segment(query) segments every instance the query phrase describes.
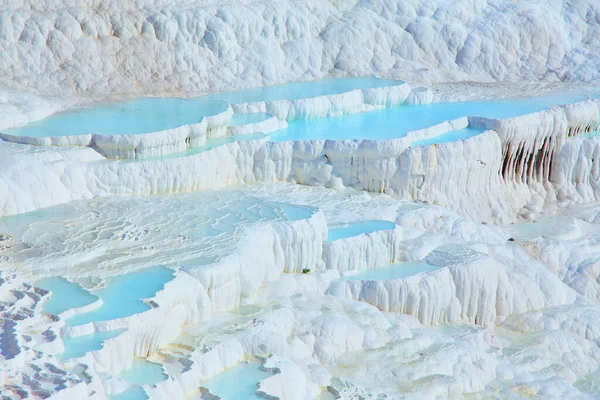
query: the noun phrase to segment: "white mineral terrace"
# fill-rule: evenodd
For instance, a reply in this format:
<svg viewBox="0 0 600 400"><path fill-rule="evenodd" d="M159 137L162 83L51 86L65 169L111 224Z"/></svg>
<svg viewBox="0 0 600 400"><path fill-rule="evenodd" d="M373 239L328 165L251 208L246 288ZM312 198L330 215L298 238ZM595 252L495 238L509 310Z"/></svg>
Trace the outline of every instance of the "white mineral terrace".
<svg viewBox="0 0 600 400"><path fill-rule="evenodd" d="M6 0L0 10L0 400L211 400L600 399L600 3L589 0L527 2L479 0L321 0Z"/></svg>
<svg viewBox="0 0 600 400"><path fill-rule="evenodd" d="M402 84L287 101L273 95L293 85L185 100L173 98L148 98L64 112L9 130L0 146L3 156L1 173L2 293L5 315L2 330L3 373L10 396L69 398L81 397L125 399L200 398L249 399L264 396L287 399L367 397L379 393L401 397L413 391L423 396L454 396L461 393L500 394L524 385L536 393L590 394L597 359L590 355L567 359L559 351L541 365L512 355L531 342L541 328L531 327L531 339L511 324L529 314L547 310L549 322L566 312L593 312L600 288L586 280L594 249L581 250L582 242L596 241L595 214L538 218L557 204L574 210L597 196L597 156L600 101L572 93L518 99L402 105L411 91ZM576 343L595 338L571 335L589 327L560 329ZM469 339L451 351L442 345L456 334ZM392 364L401 381L389 379L380 359ZM549 380L544 368L560 363L562 373ZM365 367L345 368L354 356L367 360ZM457 368L472 378L447 382ZM480 223L511 223L520 218L531 220L504 228ZM380 81L329 79L338 85ZM103 134L77 134L93 123ZM334 105L347 96L361 107ZM153 126L165 128L195 118L200 122L154 131ZM575 256L574 267L554 263ZM322 81L299 86L313 92ZM240 103L241 96L268 100ZM108 160L107 155L134 160Z"/></svg>

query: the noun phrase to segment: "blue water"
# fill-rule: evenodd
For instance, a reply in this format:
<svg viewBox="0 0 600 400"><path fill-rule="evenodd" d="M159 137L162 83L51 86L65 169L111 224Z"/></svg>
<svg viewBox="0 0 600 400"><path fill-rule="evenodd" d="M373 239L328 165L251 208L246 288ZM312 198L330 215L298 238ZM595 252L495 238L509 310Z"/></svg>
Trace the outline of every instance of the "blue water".
<svg viewBox="0 0 600 400"><path fill-rule="evenodd" d="M381 220L365 220L367 221L355 222L341 227L329 228L327 241L332 241L352 237L365 233L369 233L381 230L386 230L393 229L397 226L393 222Z"/></svg>
<svg viewBox="0 0 600 400"><path fill-rule="evenodd" d="M36 121L22 127L6 130L5 133L18 136L36 137L49 136L62 136L92 133L111 135L141 134L175 128L184 125L198 123L203 117L217 114L225 111L228 107L227 103L216 101L208 101L200 98L196 99L168 98L139 98L122 102L106 104L62 112L54 114L42 120Z"/></svg>
<svg viewBox="0 0 600 400"><path fill-rule="evenodd" d="M418 146L425 146L435 144L442 144L466 139L480 134L485 131L482 129L466 128L460 130L452 131L432 138L416 141L411 143L411 146L415 147Z"/></svg>
<svg viewBox="0 0 600 400"><path fill-rule="evenodd" d="M402 262L394 264L385 267L363 270L355 274L345 276L344 280L388 280L408 277L420 273L433 271L440 268L423 262Z"/></svg>
<svg viewBox="0 0 600 400"><path fill-rule="evenodd" d="M563 235L567 235L573 230L578 229L574 219L564 216L560 216L549 217L534 221L524 221L518 222L508 228L508 232L516 239L521 240L533 240L542 236L555 237Z"/></svg>
<svg viewBox="0 0 600 400"><path fill-rule="evenodd" d="M168 376L164 373L161 365L147 361L147 360L136 358L133 362L131 368L121 373L119 377L132 384L137 385L153 385L168 378Z"/></svg>
<svg viewBox="0 0 600 400"><path fill-rule="evenodd" d="M251 124L260 122L264 121L273 117L273 115L266 113L257 113L237 114L237 113L232 116L230 123L231 126L237 126Z"/></svg>
<svg viewBox="0 0 600 400"><path fill-rule="evenodd" d="M373 88L399 85L403 83L401 80L381 79L373 77L350 77L348 78L333 78L304 82L298 82L254 88L240 91L210 94L207 97L212 100L222 100L233 104L240 103L266 101L293 100L344 93L357 89Z"/></svg>
<svg viewBox="0 0 600 400"><path fill-rule="evenodd" d="M35 284L38 287L51 291L51 295L49 299L44 302L43 311L45 313L58 315L70 309L82 307L95 302L98 298L81 287L79 284L71 282L64 278L60 277L51 277L38 280Z"/></svg>
<svg viewBox="0 0 600 400"><path fill-rule="evenodd" d="M70 318L66 322L66 326L75 326L85 324L90 322L111 320L128 316L148 310L152 307L140 300L153 296L164 287L164 284L173 279L174 275L172 270L164 267L150 267L129 274L113 277L106 282L106 286L100 289L93 291L93 294L101 298L103 302L102 306L90 312L76 315Z"/></svg>
<svg viewBox="0 0 600 400"><path fill-rule="evenodd" d="M596 370L589 374L579 379L573 383L573 386L583 393L594 398L600 398L600 369L596 369Z"/></svg>
<svg viewBox="0 0 600 400"><path fill-rule="evenodd" d="M63 361L84 356L87 352L102 349L104 341L118 336L127 329L120 329L118 330L103 332L98 332L88 335L80 336L69 338L63 338L65 350L58 358Z"/></svg>
<svg viewBox="0 0 600 400"><path fill-rule="evenodd" d="M400 81L364 77L356 78L330 79L263 87L235 92L210 94L192 99L170 98L143 98L58 113L22 127L6 130L9 134L29 137L73 135L88 133L96 133L108 135L148 133L199 122L203 116L213 115L226 110L227 102L236 103L269 100L297 99L346 92L353 89L397 85ZM591 96L571 94L561 94L544 97L445 103L414 106L405 105L362 113L315 119L290 121L287 128L269 134L272 141L331 139L387 139L401 137L410 131L426 128L444 121L466 116L480 116L496 118L507 118L534 112L556 105L586 100ZM234 116L234 124L257 121L267 116L262 113ZM454 134L460 139L477 133L466 131ZM453 140L452 134L438 140Z"/></svg>
<svg viewBox="0 0 600 400"><path fill-rule="evenodd" d="M270 372L261 370L261 365L257 362L251 362L249 363L241 363L234 367L221 373L213 378L201 383L201 386L208 388L212 394L219 396L224 400L263 400L265 398L256 394L258 382L272 375Z"/></svg>
<svg viewBox="0 0 600 400"><path fill-rule="evenodd" d="M295 204L270 202L275 205L282 211L284 217L290 221L294 221L309 218L315 211L315 209L311 207L296 205Z"/></svg>
<svg viewBox="0 0 600 400"><path fill-rule="evenodd" d="M25 213L8 216L3 216L0 220L0 232L11 232L11 235L16 236L21 236L26 235L32 224L42 221L45 221L53 223L60 223L67 219L75 217L78 213L71 207L62 205L58 205L51 208L45 208ZM27 240L25 236L22 240Z"/></svg>
<svg viewBox="0 0 600 400"><path fill-rule="evenodd" d="M277 142L292 140L306 140L329 139L333 140L356 139L391 139L405 136L408 132L429 127L442 122L468 116L480 116L492 118L508 118L539 111L551 106L586 100L588 96L569 94L557 96L519 99L440 103L426 105L412 106L405 105L381 109L369 112L314 119L289 121L287 128L274 132L269 135L272 141Z"/></svg>
<svg viewBox="0 0 600 400"><path fill-rule="evenodd" d="M148 397L142 388L137 386L134 386L121 393L114 395L108 396L109 400L147 400Z"/></svg>
<svg viewBox="0 0 600 400"><path fill-rule="evenodd" d="M6 130L5 133L17 136L35 137L52 136L63 136L94 133L108 135L116 135L139 134L159 131L199 122L203 117L217 114L226 110L229 103L236 103L260 101L288 100L343 93L355 89L399 85L402 81L382 79L371 77L354 77L351 78L328 79L306 82L301 82L262 87L234 92L209 94L191 99L173 98L141 98L115 103L110 103L57 113L38 121L33 122L25 126ZM236 120L259 120L265 116L255 115L253 116L236 116Z"/></svg>

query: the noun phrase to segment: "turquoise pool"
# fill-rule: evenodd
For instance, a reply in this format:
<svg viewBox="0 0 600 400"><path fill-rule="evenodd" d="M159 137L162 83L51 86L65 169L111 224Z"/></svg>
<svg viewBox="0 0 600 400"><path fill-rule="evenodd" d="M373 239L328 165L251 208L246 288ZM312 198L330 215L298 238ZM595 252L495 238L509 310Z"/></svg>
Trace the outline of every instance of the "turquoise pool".
<svg viewBox="0 0 600 400"><path fill-rule="evenodd" d="M133 365L127 370L121 373L119 377L132 384L137 385L153 385L168 378L168 376L164 373L162 365L150 362L144 359L137 358L133 360Z"/></svg>
<svg viewBox="0 0 600 400"><path fill-rule="evenodd" d="M104 341L116 337L125 332L125 329L113 330L115 331L98 332L88 335L79 336L70 338L63 338L65 350L58 358L62 361L82 357L89 351L99 350L103 348Z"/></svg>
<svg viewBox="0 0 600 400"><path fill-rule="evenodd" d="M109 396L109 400L147 400L148 397L142 388L138 386L134 386L121 393Z"/></svg>
<svg viewBox="0 0 600 400"><path fill-rule="evenodd" d="M201 386L208 388L210 392L224 400L264 400L265 398L256 394L258 382L271 376L271 372L261 370L261 364L257 362L250 362L248 363L241 363L236 366L221 373L213 378L201 383Z"/></svg>
<svg viewBox="0 0 600 400"><path fill-rule="evenodd" d="M328 232L327 241L333 241L347 238L367 233L371 233L376 231L393 229L397 226L393 222L382 220L367 220L365 221L355 222L339 227L330 228Z"/></svg>
<svg viewBox="0 0 600 400"><path fill-rule="evenodd" d="M154 296L158 291L162 289L167 282L173 279L174 275L173 270L163 267L150 267L124 275L117 276L109 278L103 288L93 291L94 295L102 299L103 303L101 307L89 312L76 315L70 318L66 322L67 326L75 326L93 322L111 320L128 316L148 310L152 307L140 300Z"/></svg>
<svg viewBox="0 0 600 400"><path fill-rule="evenodd" d="M467 116L479 116L493 118L508 118L535 112L557 105L587 100L589 96L568 94L543 97L499 100L438 103L425 105L411 106L404 105L376 110L369 112L314 119L289 121L286 129L279 130L270 134L271 140L276 142L292 140L307 140L328 139L333 140L356 139L391 139L405 136L408 132L425 128L447 121ZM459 134L463 139L469 135L477 134L477 130L469 130Z"/></svg>
<svg viewBox="0 0 600 400"><path fill-rule="evenodd" d="M401 262L384 267L363 270L355 274L343 276L345 280L389 280L408 277L414 275L425 272L430 272L439 269L439 267L422 262Z"/></svg>
<svg viewBox="0 0 600 400"><path fill-rule="evenodd" d="M369 76L365 77L332 78L303 82L296 82L277 85L266 86L239 91L210 94L206 97L211 100L219 100L234 104L243 103L267 101L296 100L343 93L358 89L363 89L402 85L403 81L388 79L382 79Z"/></svg>
<svg viewBox="0 0 600 400"><path fill-rule="evenodd" d="M441 144L453 142L466 139L480 134L485 131L482 129L466 128L459 130L453 131L431 138L412 142L411 146L416 147L421 146L425 146L435 144Z"/></svg>
<svg viewBox="0 0 600 400"><path fill-rule="evenodd" d="M52 137L76 135L92 133L107 135L120 135L141 134L171 129L184 125L198 123L205 116L215 115L227 110L229 104L219 101L209 101L202 99L165 98L139 98L122 102L97 105L84 108L60 112L43 119L21 127L5 130L5 133L16 136L37 137Z"/></svg>
<svg viewBox="0 0 600 400"><path fill-rule="evenodd" d="M43 309L45 313L58 315L70 309L83 307L97 301L98 297L93 295L78 284L70 281L62 277L49 277L37 281L35 285L41 288L51 291L50 298L44 302Z"/></svg>
<svg viewBox="0 0 600 400"><path fill-rule="evenodd" d="M239 103L261 101L291 100L345 92L356 89L399 85L401 81L381 79L370 77L359 77L321 80L263 87L235 92L210 94L191 99L173 98L142 98L58 113L25 126L7 130L8 134L28 137L59 136L95 133L110 135L137 134L159 131L199 122L204 116L213 115L225 111L230 103ZM568 93L529 98L439 103L413 106L403 105L368 112L313 119L289 121L287 128L269 134L272 141L329 139L333 140L356 139L391 139L405 136L407 132L422 129L445 121L467 116L479 116L495 118L508 118L539 111L552 106L586 100L591 96ZM447 134L435 141L418 143L414 145L440 143L463 139L482 132L468 129ZM234 114L232 124L237 125L262 121L270 116L264 113ZM216 142L208 147L223 144Z"/></svg>

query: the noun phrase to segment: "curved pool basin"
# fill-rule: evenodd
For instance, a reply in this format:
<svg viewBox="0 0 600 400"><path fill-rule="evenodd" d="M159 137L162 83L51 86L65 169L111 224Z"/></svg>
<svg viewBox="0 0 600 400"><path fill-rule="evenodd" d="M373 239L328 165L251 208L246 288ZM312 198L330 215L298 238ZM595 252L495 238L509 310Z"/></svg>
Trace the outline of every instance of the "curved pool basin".
<svg viewBox="0 0 600 400"><path fill-rule="evenodd" d="M120 102L103 104L56 113L45 118L20 127L4 130L4 133L15 136L32 137L52 137L88 134L115 135L129 135L156 132L176 128L180 126L199 123L203 117L216 115L225 112L229 106L226 102L218 101L209 101L201 99L165 98L139 98Z"/></svg>
<svg viewBox="0 0 600 400"><path fill-rule="evenodd" d="M409 132L426 128L448 121L467 116L477 116L491 118L509 118L540 111L553 106L587 100L589 97L585 95L568 94L527 98L477 101L437 103L411 106L405 105L380 109L368 112L303 120L296 120L288 122L288 127L270 134L271 141L277 142L293 140L332 140L365 139L378 140L404 137ZM474 134L473 130L461 133Z"/></svg>
<svg viewBox="0 0 600 400"><path fill-rule="evenodd" d="M364 221L349 223L343 226L330 228L328 231L327 241L333 241L337 240L374 232L381 230L386 230L393 229L397 226L393 222L384 220L366 220Z"/></svg>
<svg viewBox="0 0 600 400"><path fill-rule="evenodd" d="M402 262L383 267L364 270L354 274L344 276L343 280L359 280L366 281L389 280L404 278L421 273L434 271L441 268L424 262L416 262Z"/></svg>

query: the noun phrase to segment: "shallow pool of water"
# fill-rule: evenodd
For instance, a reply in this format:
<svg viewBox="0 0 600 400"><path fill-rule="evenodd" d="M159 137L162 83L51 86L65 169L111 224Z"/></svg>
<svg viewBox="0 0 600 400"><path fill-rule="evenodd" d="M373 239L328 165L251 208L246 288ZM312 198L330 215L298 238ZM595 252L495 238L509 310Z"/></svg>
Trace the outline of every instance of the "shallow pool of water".
<svg viewBox="0 0 600 400"><path fill-rule="evenodd" d="M113 330L115 331L98 332L88 335L79 336L70 338L63 338L63 341L65 349L63 353L57 358L62 361L74 358L83 357L87 352L102 349L104 341L118 336L123 333L126 329Z"/></svg>
<svg viewBox="0 0 600 400"><path fill-rule="evenodd" d="M509 233L516 239L523 240L533 240L542 236L548 236L550 237L567 235L571 232L577 229L577 226L572 218L561 216L555 216L553 217L543 218L539 220L518 222L508 228Z"/></svg>
<svg viewBox="0 0 600 400"><path fill-rule="evenodd" d="M83 307L96 301L98 298L86 290L78 284L70 281L62 277L50 277L38 280L35 285L41 288L51 291L49 299L44 302L43 311L45 313L58 315L70 309Z"/></svg>
<svg viewBox="0 0 600 400"><path fill-rule="evenodd" d="M49 276L71 276L75 282L85 282L85 288L100 288L98 281L108 276L120 275L151 266L160 265L167 267L194 267L209 264L236 251L241 240L256 230L258 224L307 218L315 212L315 208L286 204L271 200L277 197L246 186L219 190L207 190L184 194L180 193L146 197L120 196L92 200L78 201L46 208L43 213L22 214L16 220L12 217L0 218L0 232L14 237L17 243L28 243L28 248L11 247L7 255L17 262L22 271L42 277ZM92 294L97 296L105 291L94 290ZM3 224L7 219L12 219L11 223ZM147 308L143 303L138 301L138 305Z"/></svg>
<svg viewBox="0 0 600 400"><path fill-rule="evenodd" d="M116 103L110 103L56 113L48 117L21 127L5 130L5 133L17 136L38 137L75 135L93 133L107 135L118 135L141 134L175 128L184 125L198 123L203 117L217 114L226 111L228 107L228 103L217 101L209 101L201 99L163 98L140 98Z"/></svg>
<svg viewBox="0 0 600 400"><path fill-rule="evenodd" d="M459 130L453 131L432 138L416 141L411 143L411 146L415 147L420 146L425 146L435 144L442 144L467 139L474 136L478 135L484 132L484 129L467 128Z"/></svg>
<svg viewBox="0 0 600 400"><path fill-rule="evenodd" d="M134 386L121 393L109 396L109 400L146 400L149 398L141 387Z"/></svg>
<svg viewBox="0 0 600 400"><path fill-rule="evenodd" d="M271 202L271 204L277 207L275 210L278 214L273 218L283 218L292 221L307 219L313 215L316 209L310 207L298 205L287 203Z"/></svg>
<svg viewBox="0 0 600 400"><path fill-rule="evenodd" d="M133 365L127 370L121 373L119 377L132 384L137 385L153 385L166 379L169 377L164 373L162 365L150 362L144 359L137 358L133 360Z"/></svg>
<svg viewBox="0 0 600 400"><path fill-rule="evenodd" d="M125 317L151 309L151 307L140 299L153 297L158 291L162 289L167 282L173 279L174 275L173 270L163 267L150 267L127 274L109 278L103 288L93 291L94 295L102 299L103 303L101 307L89 312L76 315L70 318L66 322L66 326L75 326L98 321L105 321Z"/></svg>
<svg viewBox="0 0 600 400"><path fill-rule="evenodd" d="M583 393L594 398L600 398L600 369L597 370L574 382L573 386Z"/></svg>
<svg viewBox="0 0 600 400"><path fill-rule="evenodd" d="M393 222L382 220L367 220L348 224L344 226L330 228L328 232L327 241L333 241L348 238L362 234L371 233L376 231L393 229L397 226Z"/></svg>
<svg viewBox="0 0 600 400"><path fill-rule="evenodd" d="M250 362L248 363L241 363L236 366L221 373L213 378L201 383L201 386L209 389L211 393L220 397L224 400L264 400L265 398L256 394L259 381L271 376L271 372L261 370L261 364L257 362Z"/></svg>
<svg viewBox="0 0 600 400"><path fill-rule="evenodd" d="M585 134L586 137L596 137L600 136L600 130L596 130L598 131L593 131Z"/></svg>
<svg viewBox="0 0 600 400"><path fill-rule="evenodd" d="M136 134L160 131L198 122L205 116L212 115L225 111L230 103L308 98L328 94L339 94L355 89L396 85L403 82L369 77L330 79L263 87L235 92L210 94L192 99L172 98L141 98L57 113L46 118L21 127L5 130L9 134L28 137L59 136L93 133L108 135ZM445 121L467 116L481 116L495 118L507 118L534 112L556 105L586 100L591 96L572 94L559 94L542 97L513 99L442 103L413 106L405 105L362 113L315 119L290 121L287 128L269 134L272 141L330 139L334 140L349 139L387 139L405 136L407 132L425 128ZM233 124L257 122L267 117L265 113L235 114ZM433 143L456 140L473 135L474 130L446 135Z"/></svg>
<svg viewBox="0 0 600 400"><path fill-rule="evenodd" d="M272 141L332 139L333 140L356 139L391 139L405 136L408 132L425 128L447 121L467 116L480 116L492 118L508 118L539 111L552 106L586 100L588 96L569 94L532 98L441 103L413 106L405 105L361 113L314 119L289 121L287 128L274 132L269 135ZM471 131L458 134L462 135L475 133ZM452 135L444 139L452 139Z"/></svg>
<svg viewBox="0 0 600 400"><path fill-rule="evenodd" d="M3 131L14 136L37 137L54 137L94 133L106 135L119 135L140 134L160 131L200 122L202 118L224 112L228 107L228 103L240 103L262 101L291 100L343 93L356 89L399 85L401 81L368 77L352 77L327 79L305 82L299 82L268 86L233 92L210 94L188 99L180 98L139 98L120 102L99 104L77 109L56 113L41 120L19 127ZM267 114L261 113L234 116L234 124L257 122L264 120Z"/></svg>
<svg viewBox="0 0 600 400"><path fill-rule="evenodd" d="M255 88L233 92L217 93L206 96L212 100L220 100L235 104L240 103L268 101L294 100L317 97L319 96L339 94L358 89L373 88L399 85L404 83L401 80L381 79L374 77L351 77L347 78L333 78L302 82L296 82Z"/></svg>
<svg viewBox="0 0 600 400"><path fill-rule="evenodd" d="M363 270L355 274L343 276L345 280L389 280L408 277L414 275L425 272L432 272L440 268L423 262L401 262L384 267Z"/></svg>
<svg viewBox="0 0 600 400"><path fill-rule="evenodd" d="M452 336L461 338L463 337L467 337L470 335L482 330L484 328L474 325L467 324L463 324L457 323L459 324L444 324L437 326L437 330L441 333Z"/></svg>

